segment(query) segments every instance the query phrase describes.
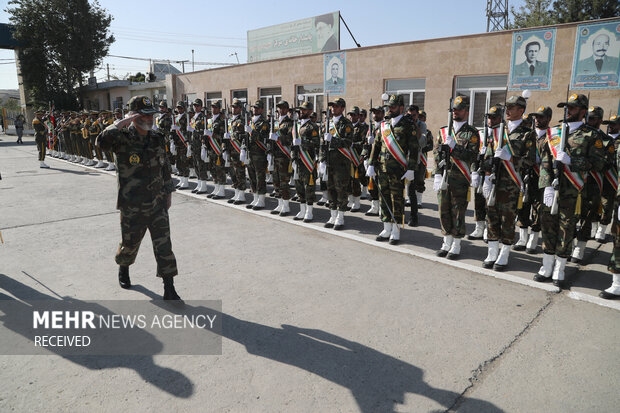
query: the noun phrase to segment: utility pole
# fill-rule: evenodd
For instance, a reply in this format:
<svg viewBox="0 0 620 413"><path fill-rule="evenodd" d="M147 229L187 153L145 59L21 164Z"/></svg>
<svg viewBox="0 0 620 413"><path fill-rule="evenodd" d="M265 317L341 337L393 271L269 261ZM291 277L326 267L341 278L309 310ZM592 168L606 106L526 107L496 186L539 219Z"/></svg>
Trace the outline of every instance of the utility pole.
<svg viewBox="0 0 620 413"><path fill-rule="evenodd" d="M182 73L185 73L185 70L184 65L185 61L181 61L182 67Z"/></svg>
<svg viewBox="0 0 620 413"><path fill-rule="evenodd" d="M194 66L194 49L191 50L192 54L192 72L194 72L195 71Z"/></svg>
<svg viewBox="0 0 620 413"><path fill-rule="evenodd" d="M109 64L106 64L107 70L107 80L110 81L110 77Z"/></svg>

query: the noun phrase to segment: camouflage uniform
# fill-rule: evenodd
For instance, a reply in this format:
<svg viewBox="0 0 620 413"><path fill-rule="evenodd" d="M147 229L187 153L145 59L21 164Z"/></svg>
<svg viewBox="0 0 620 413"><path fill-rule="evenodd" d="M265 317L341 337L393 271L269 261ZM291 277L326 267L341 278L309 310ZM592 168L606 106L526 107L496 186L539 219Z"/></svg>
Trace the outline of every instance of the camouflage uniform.
<svg viewBox="0 0 620 413"><path fill-rule="evenodd" d="M32 122L35 133L35 141L37 146L38 152L38 159L41 163L45 160L46 150L47 130L42 119L35 117ZM43 114L45 112L40 110L35 113L39 114Z"/></svg>
<svg viewBox="0 0 620 413"><path fill-rule="evenodd" d="M231 171L232 187L237 190L241 191L245 191L247 185L246 180L246 169L244 163L240 161L240 151L234 147L241 149L246 135L244 127L244 122L242 116L235 114L229 122L229 127L228 127L231 138L228 144L229 147L228 152L231 158ZM233 100L233 105L237 104ZM241 105L240 101L238 104Z"/></svg>
<svg viewBox="0 0 620 413"><path fill-rule="evenodd" d="M274 131L278 136L278 142L288 150L288 154L282 151L276 142L272 143L271 148L271 152L274 164L273 181L274 186L280 194L282 200L290 200L290 194L289 184L290 178L289 169L291 166L291 148L292 142L293 120L287 115L279 119L274 125ZM288 109L288 102L280 101L277 106L285 105Z"/></svg>
<svg viewBox="0 0 620 413"><path fill-rule="evenodd" d="M158 130L164 137L166 145L166 151L168 158L169 162L171 165L175 164L175 157L170 151L170 144L172 136L171 134L172 120L172 115L168 112L160 113L156 120L156 123Z"/></svg>
<svg viewBox="0 0 620 413"><path fill-rule="evenodd" d="M250 179L252 191L258 195L264 195L266 192L266 180L267 158L269 130L269 124L265 118L261 115L252 119L250 123L251 132L248 138L248 153L251 161L248 167L248 171ZM263 107L262 101L256 101L253 107Z"/></svg>
<svg viewBox="0 0 620 413"><path fill-rule="evenodd" d="M224 114L220 112L218 115L215 115L207 121L207 128L212 135L212 139L218 144L222 152L218 156L209 142L209 136L204 137L206 146L209 154L209 167L212 173L216 185L226 185L226 176L225 161L222 153L227 150L223 141L225 130L225 124L226 120Z"/></svg>
<svg viewBox="0 0 620 413"><path fill-rule="evenodd" d="M89 132L89 145L95 150L95 154L98 160L103 162L103 154L101 150L95 144L96 139L99 134L102 131L101 122L98 118L96 119L91 119L91 121L88 132ZM96 113L91 112L91 115Z"/></svg>
<svg viewBox="0 0 620 413"><path fill-rule="evenodd" d="M203 143L203 137L205 129L205 115L201 112L197 112L190 119L190 128L194 129L190 134L189 132L192 157L192 165L197 175L197 179L206 181L208 178L208 174L209 166L201 159L201 151ZM202 102L199 98L193 103L202 106Z"/></svg>
<svg viewBox="0 0 620 413"><path fill-rule="evenodd" d="M113 125L105 129L97 140L97 144L103 151L112 150L116 155L118 187L117 207L120 211L122 240L116 255L116 262L122 266L128 266L134 263L142 240L148 228L151 235L155 257L157 262L157 277L171 277L178 274L177 266L171 243L167 205L167 198L174 190L170 174L170 167L165 151L165 138L161 133L149 131L146 136L140 136L134 126L120 129ZM147 97L138 97L130 99L130 109L135 98L144 98L147 103Z"/></svg>
<svg viewBox="0 0 620 413"><path fill-rule="evenodd" d="M357 198L361 196L361 187L367 185L367 179L365 175L364 163L360 161L360 163L356 166L352 164L353 172L350 181L350 193L353 197ZM362 153L364 144L365 143L369 127L368 124L359 121L352 125L353 127L352 144L352 148L358 156ZM354 205L352 211L359 210L359 205ZM359 113L359 109L356 105L352 111ZM355 203L359 204L359 200Z"/></svg>
<svg viewBox="0 0 620 413"><path fill-rule="evenodd" d="M189 170L190 160L188 156L188 148L185 144L189 145L187 126L187 115L185 113L175 115L175 123L184 139L185 143L181 140L176 131L172 132L172 138L175 144L176 150L176 165L179 172L179 177L185 178L189 177ZM183 102L179 101L176 107L185 107Z"/></svg>
<svg viewBox="0 0 620 413"><path fill-rule="evenodd" d="M614 241L612 253L608 266L608 270L612 273L612 285L607 289L600 292L599 296L606 299L617 299L620 295L620 226L618 206L620 198L620 187L618 187L615 198L613 226L611 231L614 236ZM618 133L611 135L611 131L610 133L616 146L615 158L615 167L617 171L620 166L620 152L617 147L619 139L618 138ZM617 128L620 124L620 117L617 115L613 115L610 120L603 123L608 124L612 124Z"/></svg>
<svg viewBox="0 0 620 413"><path fill-rule="evenodd" d="M299 202L309 206L313 205L315 198L316 167L310 172L299 156L296 162L297 166L298 178L295 182L296 186L296 191L299 197ZM314 160L319 149L320 141L320 130L318 125L310 120L305 121L301 120L299 128L299 139L301 140L300 149L306 151L313 163L312 165L314 168Z"/></svg>
<svg viewBox="0 0 620 413"><path fill-rule="evenodd" d="M531 233L536 233L540 232L540 209L542 205L542 190L538 185L540 176L539 169L541 160L539 151L541 146L541 142L547 138L546 131L542 131L532 130L529 137L526 138L534 143L535 162L529 169L527 168L523 171L524 181L527 179L527 194L523 194L528 200L524 199L522 208L517 211L517 225L521 228L531 228Z"/></svg>

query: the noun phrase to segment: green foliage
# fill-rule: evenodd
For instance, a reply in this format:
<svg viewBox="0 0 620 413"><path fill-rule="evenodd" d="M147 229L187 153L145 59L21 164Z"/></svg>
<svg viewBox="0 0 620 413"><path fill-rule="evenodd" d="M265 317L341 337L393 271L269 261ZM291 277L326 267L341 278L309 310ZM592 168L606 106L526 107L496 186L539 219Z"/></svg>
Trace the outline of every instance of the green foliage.
<svg viewBox="0 0 620 413"><path fill-rule="evenodd" d="M22 108L20 108L19 100L14 98L8 97L3 100L0 99L0 108L5 108L10 111L18 111Z"/></svg>
<svg viewBox="0 0 620 413"><path fill-rule="evenodd" d="M36 106L41 105L45 106L53 100L56 107L68 109L78 109L78 87L82 85L86 74L100 65L114 39L109 30L112 18L99 4L96 0L91 4L88 0L11 0L6 10L11 16L10 21L15 27L14 37L22 44L20 51L21 73L31 94L31 99Z"/></svg>
<svg viewBox="0 0 620 413"><path fill-rule="evenodd" d="M132 82L140 83L144 83L145 81L145 74L140 73L142 72L138 72L134 75L130 75L127 79L131 81Z"/></svg>
<svg viewBox="0 0 620 413"><path fill-rule="evenodd" d="M616 0L525 0L525 4L516 11L515 6L511 7L512 22L509 27L514 29L590 20L620 16L620 3Z"/></svg>

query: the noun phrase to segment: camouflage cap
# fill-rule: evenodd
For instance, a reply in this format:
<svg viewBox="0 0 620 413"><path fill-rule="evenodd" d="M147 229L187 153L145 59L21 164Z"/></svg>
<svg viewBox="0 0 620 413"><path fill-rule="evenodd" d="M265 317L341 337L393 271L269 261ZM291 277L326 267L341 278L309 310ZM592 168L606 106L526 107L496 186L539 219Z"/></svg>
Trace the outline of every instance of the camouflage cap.
<svg viewBox="0 0 620 413"><path fill-rule="evenodd" d="M503 114L503 107L500 105L495 105L491 107L490 107L487 113L485 114L488 116L502 116Z"/></svg>
<svg viewBox="0 0 620 413"><path fill-rule="evenodd" d="M603 119L602 118L604 117L604 111L601 107L597 106L590 106L588 109L588 117L590 118L594 117Z"/></svg>
<svg viewBox="0 0 620 413"><path fill-rule="evenodd" d="M459 110L468 109L469 109L470 105L470 98L467 96L458 96L454 99L453 104L453 109Z"/></svg>
<svg viewBox="0 0 620 413"><path fill-rule="evenodd" d="M256 100L252 106L252 107L257 108L262 108L260 109L264 108L264 105L262 101L260 100Z"/></svg>
<svg viewBox="0 0 620 413"><path fill-rule="evenodd" d="M427 115L425 111L420 110L419 112L419 116L423 117L427 117Z"/></svg>
<svg viewBox="0 0 620 413"><path fill-rule="evenodd" d="M128 105L130 111L137 112L141 114L153 114L158 112L153 107L150 98L146 96L134 96L129 100Z"/></svg>
<svg viewBox="0 0 620 413"><path fill-rule="evenodd" d="M328 106L335 106L342 107L346 107L346 102L343 98L339 98L332 102L328 102Z"/></svg>
<svg viewBox="0 0 620 413"><path fill-rule="evenodd" d="M168 106L166 101L165 100L161 100L159 103L159 107L163 107L167 108Z"/></svg>
<svg viewBox="0 0 620 413"><path fill-rule="evenodd" d="M99 113L98 111L92 110L88 113L92 116L93 115L98 115Z"/></svg>
<svg viewBox="0 0 620 413"><path fill-rule="evenodd" d="M217 101L212 101L210 105L211 107L215 107L221 109L221 103L218 99Z"/></svg>
<svg viewBox="0 0 620 413"><path fill-rule="evenodd" d="M506 101L506 106L519 106L523 108L526 108L527 104L526 100L523 96L514 95L509 97Z"/></svg>
<svg viewBox="0 0 620 413"><path fill-rule="evenodd" d="M552 111L551 107L547 106L539 106L535 112L530 113L530 115L535 116L552 117Z"/></svg>
<svg viewBox="0 0 620 413"><path fill-rule="evenodd" d="M203 102L200 98L196 98L193 102L192 105L200 106L201 107L203 106Z"/></svg>
<svg viewBox="0 0 620 413"><path fill-rule="evenodd" d="M114 111L114 113L121 113L122 115L122 109L120 108L116 108Z"/></svg>
<svg viewBox="0 0 620 413"><path fill-rule="evenodd" d="M366 109L361 109L360 111L360 115L362 115L367 116L367 112Z"/></svg>
<svg viewBox="0 0 620 413"><path fill-rule="evenodd" d="M289 103L287 101L281 100L277 102L276 107L283 107L288 109L289 107Z"/></svg>
<svg viewBox="0 0 620 413"><path fill-rule="evenodd" d="M404 105L404 101L402 96L400 95L391 95L388 100L387 102L387 106L402 106Z"/></svg>
<svg viewBox="0 0 620 413"><path fill-rule="evenodd" d="M612 124L620 124L620 116L616 115L612 115L609 120L606 120L601 123L607 125Z"/></svg>
<svg viewBox="0 0 620 413"><path fill-rule="evenodd" d="M384 107L382 106L377 106L375 107L370 109L370 111L374 113L375 112L380 112L384 113L385 111Z"/></svg>
<svg viewBox="0 0 620 413"><path fill-rule="evenodd" d="M573 94L569 97L568 102L562 102L558 103L557 107L571 106L575 107L588 108L588 99L585 95L581 94Z"/></svg>
<svg viewBox="0 0 620 413"><path fill-rule="evenodd" d="M178 101L176 105L177 108L185 108L185 103L182 101Z"/></svg>
<svg viewBox="0 0 620 413"><path fill-rule="evenodd" d="M243 107L243 102L240 100L236 98L234 98L231 104L234 107Z"/></svg>
<svg viewBox="0 0 620 413"><path fill-rule="evenodd" d="M299 109L306 110L313 110L313 105L312 103L308 101L303 101L299 107Z"/></svg>
<svg viewBox="0 0 620 413"><path fill-rule="evenodd" d="M359 115L360 113L360 108L358 106L354 106L346 113L348 114L352 114Z"/></svg>

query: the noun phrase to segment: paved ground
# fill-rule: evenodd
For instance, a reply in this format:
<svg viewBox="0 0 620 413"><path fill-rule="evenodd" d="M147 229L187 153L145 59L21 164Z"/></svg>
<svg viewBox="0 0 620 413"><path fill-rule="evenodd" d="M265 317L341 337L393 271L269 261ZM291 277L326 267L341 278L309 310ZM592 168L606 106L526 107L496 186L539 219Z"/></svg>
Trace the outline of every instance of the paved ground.
<svg viewBox="0 0 620 413"><path fill-rule="evenodd" d="M570 267L571 291L558 293L554 288L541 289L529 281L542 256L516 254L506 274L483 270L479 264L486 254L484 243L466 243L461 261L436 260L432 255L439 245L437 213L432 194L427 191L420 228L403 230L403 244L396 248L374 242L381 224L360 214L346 217L347 230L339 233L321 228L328 212L317 207L316 223L292 225L292 218L280 218L176 193L170 210L173 245L179 264L178 291L184 299L221 299L223 303L223 354L219 356L91 357L29 356L0 356L0 411L189 411L272 412L276 411L409 412L446 411L489 412L616 412L618 403L620 307L596 298L599 289L611 282L604 270L610 244L589 249L587 267ZM0 228L5 242L0 247L0 297L29 299L57 294L83 300L120 299L149 300L161 294L161 282L156 279L150 239L144 241L136 264L131 268L134 290L119 289L113 255L120 236L118 212L114 209L116 180L106 173L50 159L51 170L39 169L31 136L26 145L14 146L12 137L0 136Z"/></svg>

